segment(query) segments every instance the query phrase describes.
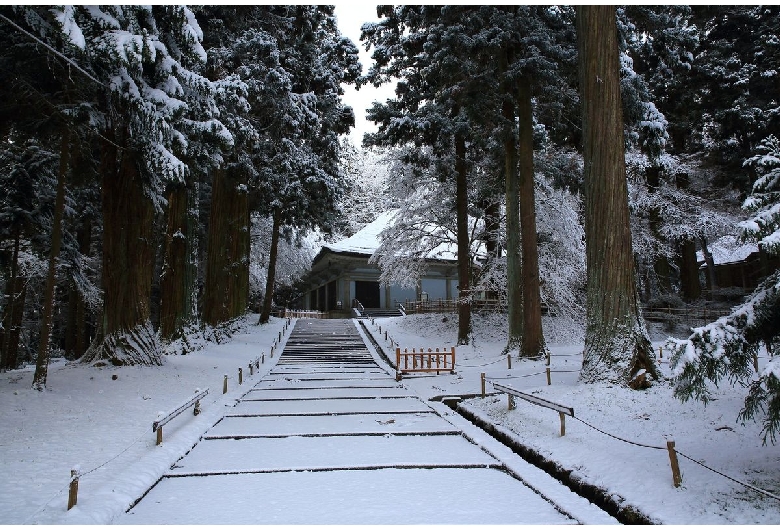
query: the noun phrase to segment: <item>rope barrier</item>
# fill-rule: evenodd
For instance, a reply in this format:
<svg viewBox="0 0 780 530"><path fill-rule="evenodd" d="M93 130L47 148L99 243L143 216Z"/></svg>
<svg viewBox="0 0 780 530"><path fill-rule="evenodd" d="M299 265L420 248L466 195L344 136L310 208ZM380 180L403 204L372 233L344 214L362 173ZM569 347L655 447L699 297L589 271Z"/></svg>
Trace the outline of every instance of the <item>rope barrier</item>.
<svg viewBox="0 0 780 530"><path fill-rule="evenodd" d="M765 495L776 500L780 501L780 497L773 494L762 489L736 479L722 473L706 465L701 462L690 457L679 451L676 451L678 455L682 456L690 461L695 463L725 478L735 482L743 486Z"/></svg>
<svg viewBox="0 0 780 530"><path fill-rule="evenodd" d="M620 441L633 445L652 449L667 450L667 447L654 446L637 442L636 442L619 437L604 431L598 428L576 416L571 416L575 419L579 421L589 427L605 435Z"/></svg>
<svg viewBox="0 0 780 530"><path fill-rule="evenodd" d="M543 375L545 375L545 372L541 372L537 373L529 374L510 376L504 377L485 377L486 381L501 380L519 379L522 378Z"/></svg>
<svg viewBox="0 0 780 530"><path fill-rule="evenodd" d="M754 491L776 500L780 501L780 496L775 495L767 491L729 476L708 466L701 462L683 453L676 449L674 450L677 454L698 465L714 473ZM652 449L667 450L667 447L654 446L633 441L622 438L606 432L575 416L572 417L589 427L605 435L620 441L633 445Z"/></svg>
<svg viewBox="0 0 780 530"><path fill-rule="evenodd" d="M498 363L499 362L505 362L505 358L500 358L495 361L483 364L473 365L465 364L463 363L459 363L459 366L464 367L482 367Z"/></svg>

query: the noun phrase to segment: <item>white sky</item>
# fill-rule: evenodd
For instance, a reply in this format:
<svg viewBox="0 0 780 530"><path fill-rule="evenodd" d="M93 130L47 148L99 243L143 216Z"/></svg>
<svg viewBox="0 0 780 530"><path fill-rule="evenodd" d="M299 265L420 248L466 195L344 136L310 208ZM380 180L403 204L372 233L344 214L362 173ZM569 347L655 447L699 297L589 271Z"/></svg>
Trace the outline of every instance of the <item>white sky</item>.
<svg viewBox="0 0 780 530"><path fill-rule="evenodd" d="M364 132L372 132L376 130L374 123L365 120L365 110L370 107L373 101L383 101L394 96L394 85L388 84L378 88L368 85L364 86L357 92L354 86L345 85L344 102L353 108L357 124L350 135L356 145L361 146ZM371 62L370 53L365 51L364 43L360 43L360 26L366 22L377 21L376 10L376 5L371 5L359 3L335 3L335 13L341 33L352 40L360 51L360 61L363 67L363 73L366 73Z"/></svg>

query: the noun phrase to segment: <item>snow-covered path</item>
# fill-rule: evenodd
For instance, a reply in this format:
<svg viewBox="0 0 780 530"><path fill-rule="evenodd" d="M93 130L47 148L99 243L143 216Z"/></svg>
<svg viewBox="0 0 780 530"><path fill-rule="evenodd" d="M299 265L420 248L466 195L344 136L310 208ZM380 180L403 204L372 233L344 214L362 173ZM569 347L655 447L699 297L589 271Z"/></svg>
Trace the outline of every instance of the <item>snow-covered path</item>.
<svg viewBox="0 0 780 530"><path fill-rule="evenodd" d="M453 422L394 379L391 372L383 369L366 346L351 320L299 320L274 368L247 393L129 512L113 521L120 524L532 524L603 523L611 519L561 487L539 492L538 477L533 488L518 474L517 465L508 465L464 431L464 422Z"/></svg>

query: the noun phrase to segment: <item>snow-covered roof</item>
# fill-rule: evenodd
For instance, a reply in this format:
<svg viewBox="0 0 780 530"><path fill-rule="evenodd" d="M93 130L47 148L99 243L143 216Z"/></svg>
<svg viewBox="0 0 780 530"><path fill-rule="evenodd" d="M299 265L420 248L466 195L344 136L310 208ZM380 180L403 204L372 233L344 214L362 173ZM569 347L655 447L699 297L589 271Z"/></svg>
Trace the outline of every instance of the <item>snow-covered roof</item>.
<svg viewBox="0 0 780 530"><path fill-rule="evenodd" d="M736 236L730 235L722 237L708 245L709 250L713 257L715 265L738 262L744 260L753 253L757 251L759 247L754 243L747 243L741 242ZM702 251L697 251L697 260L702 263L704 259Z"/></svg>
<svg viewBox="0 0 780 530"><path fill-rule="evenodd" d="M379 217L351 236L338 242L324 245L322 249L327 249L337 253L356 253L371 256L381 244L380 234L390 223L397 210L390 210L379 215Z"/></svg>

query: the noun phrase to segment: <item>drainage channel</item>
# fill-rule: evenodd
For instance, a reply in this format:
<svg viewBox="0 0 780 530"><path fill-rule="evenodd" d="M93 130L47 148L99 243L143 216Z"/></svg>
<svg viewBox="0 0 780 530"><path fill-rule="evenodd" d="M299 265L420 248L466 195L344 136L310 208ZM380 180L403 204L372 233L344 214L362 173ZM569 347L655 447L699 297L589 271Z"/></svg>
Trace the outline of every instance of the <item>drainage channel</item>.
<svg viewBox="0 0 780 530"><path fill-rule="evenodd" d="M509 448L524 460L542 470L565 485L574 493L588 500L615 518L622 524L635 525L656 524L651 518L633 506L622 504L614 498L614 494L587 482L572 476L573 470L566 469L556 462L546 458L540 453L529 447L519 443L511 435L492 423L486 422L472 413L460 404L461 400L479 397L479 395L473 394L461 396L453 396L433 398L432 401L440 401L469 421Z"/></svg>

